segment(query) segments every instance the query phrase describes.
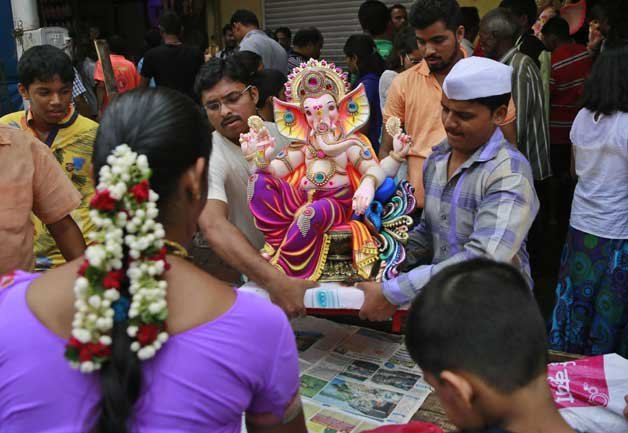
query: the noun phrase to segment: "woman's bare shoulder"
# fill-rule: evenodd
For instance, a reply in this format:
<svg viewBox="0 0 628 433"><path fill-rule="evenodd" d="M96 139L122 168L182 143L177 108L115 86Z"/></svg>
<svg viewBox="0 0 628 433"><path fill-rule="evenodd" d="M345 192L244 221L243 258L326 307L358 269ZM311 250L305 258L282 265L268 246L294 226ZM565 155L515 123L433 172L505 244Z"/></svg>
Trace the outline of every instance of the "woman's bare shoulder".
<svg viewBox="0 0 628 433"><path fill-rule="evenodd" d="M169 315L167 322L169 332L173 334L179 333L215 319L228 311L235 302L236 296L234 288L228 284L215 278L195 265L177 257L168 257L172 267L165 275L168 285L167 296ZM45 273L34 281L29 289L27 298L30 309L41 322L54 333L64 338L69 338L74 310L74 293L73 288L82 259L81 258Z"/></svg>

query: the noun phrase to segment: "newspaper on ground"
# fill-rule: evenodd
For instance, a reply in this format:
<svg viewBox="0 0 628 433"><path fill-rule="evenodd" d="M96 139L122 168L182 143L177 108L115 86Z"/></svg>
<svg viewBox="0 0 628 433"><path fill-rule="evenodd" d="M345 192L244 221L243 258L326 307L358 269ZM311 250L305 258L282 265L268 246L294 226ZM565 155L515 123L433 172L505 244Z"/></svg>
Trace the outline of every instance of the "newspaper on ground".
<svg viewBox="0 0 628 433"><path fill-rule="evenodd" d="M423 379L422 372L412 361L403 344L403 337L359 327L339 324L326 320L308 316L291 321L298 345L301 377L300 393L303 401L308 431L319 433L332 431L351 433L357 433L383 425L409 422L433 389Z"/></svg>

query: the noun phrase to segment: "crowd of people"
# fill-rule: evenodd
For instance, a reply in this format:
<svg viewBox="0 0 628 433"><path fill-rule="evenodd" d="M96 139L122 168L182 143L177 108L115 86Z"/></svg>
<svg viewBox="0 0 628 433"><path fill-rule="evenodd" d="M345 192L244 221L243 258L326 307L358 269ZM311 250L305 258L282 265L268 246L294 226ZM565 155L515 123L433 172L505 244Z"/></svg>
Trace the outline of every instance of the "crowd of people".
<svg viewBox="0 0 628 433"><path fill-rule="evenodd" d="M146 49L136 64L125 57L125 39L115 34L107 38L115 82L111 84L86 35L75 39L71 57L48 44L31 48L18 60L19 90L28 108L0 117L0 242L0 432L54 431L111 433L188 431L239 432L244 418L249 433L306 432L300 399L298 353L288 319L305 314L304 294L317 283L287 276L259 254L266 242L249 209L251 167L239 144L241 136L250 132L249 118L260 115L278 153L292 146L275 125L274 101L288 99L285 85L295 67L324 56L324 36L317 28L262 30L257 16L249 10L237 10L222 30L224 48L209 59L199 48L182 42L182 23L173 11L162 14L159 27L146 34ZM392 137L384 124L395 116L413 141L401 174L413 186L417 205L400 275L384 282L359 282L365 298L359 317L374 321L388 320L401 305L411 304L406 327L406 347L438 394L450 420L464 432L574 432L554 407L546 379L547 348L584 355L616 353L628 358L628 53L627 6L602 0L590 11L588 40L577 41L579 28L549 2L505 0L481 17L476 8L461 7L456 0L416 0L410 8L366 0L355 13L364 33L349 36L343 47L352 90L363 85L371 116L362 130L378 157L395 156ZM221 260L271 294L272 304L216 279L195 265L186 248L198 230ZM541 261L560 262L553 312L545 324L535 300L533 270ZM564 227L566 238L561 257L550 257L544 247L548 225Z"/></svg>

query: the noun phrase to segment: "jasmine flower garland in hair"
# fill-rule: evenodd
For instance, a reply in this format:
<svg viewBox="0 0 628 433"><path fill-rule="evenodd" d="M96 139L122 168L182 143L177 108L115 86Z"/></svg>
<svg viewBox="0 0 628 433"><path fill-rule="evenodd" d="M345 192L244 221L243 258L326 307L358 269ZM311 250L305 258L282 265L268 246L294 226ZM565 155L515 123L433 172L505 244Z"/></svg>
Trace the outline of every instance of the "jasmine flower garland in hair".
<svg viewBox="0 0 628 433"><path fill-rule="evenodd" d="M169 268L164 243L165 233L161 224L155 221L158 215L157 202L158 196L149 186L150 170L146 156L135 153L125 143L116 147L99 173L100 179L96 192L90 203L90 216L97 229L89 235L94 244L87 249L74 286L76 311L72 324L72 335L66 347L65 355L72 366L85 373L100 369L103 364L109 360L111 353L111 332L115 321L128 321L127 334L134 340L130 347L141 360L152 358L168 337L163 327L168 314L166 300L167 283L163 279L163 274ZM128 279L130 300L120 293L125 275ZM125 246L128 252L127 261L124 256Z"/></svg>

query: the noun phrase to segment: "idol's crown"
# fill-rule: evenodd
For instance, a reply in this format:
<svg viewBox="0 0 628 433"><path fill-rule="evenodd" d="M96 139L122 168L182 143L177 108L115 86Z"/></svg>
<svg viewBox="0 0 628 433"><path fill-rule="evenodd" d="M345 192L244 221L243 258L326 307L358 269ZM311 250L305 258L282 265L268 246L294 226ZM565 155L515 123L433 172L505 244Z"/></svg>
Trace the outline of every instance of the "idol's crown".
<svg viewBox="0 0 628 433"><path fill-rule="evenodd" d="M325 60L310 59L307 63L303 63L299 66L294 68L288 76L288 80L285 85L286 89L286 96L289 102L297 102L302 104L305 99L311 97L317 97L327 93L333 95L336 101L340 101L345 94L349 89L349 84L347 78L347 73L343 71L333 63L329 63Z"/></svg>

